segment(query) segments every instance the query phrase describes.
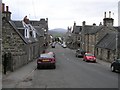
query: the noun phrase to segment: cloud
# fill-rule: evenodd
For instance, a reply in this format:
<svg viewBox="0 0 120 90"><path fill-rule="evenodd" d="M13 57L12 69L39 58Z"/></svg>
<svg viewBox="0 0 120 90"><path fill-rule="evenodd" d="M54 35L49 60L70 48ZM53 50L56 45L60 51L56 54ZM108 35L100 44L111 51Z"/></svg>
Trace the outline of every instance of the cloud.
<svg viewBox="0 0 120 90"><path fill-rule="evenodd" d="M84 20L89 23L87 24L97 23L101 22L104 16L104 12L107 11L112 11L114 13L115 25L117 25L117 19L118 13L117 9L118 1L120 0L3 0L3 2L9 6L10 10L12 13L12 19L17 20L17 19L21 20L26 15L31 19L40 20L40 18L48 18L49 20L49 28L51 29L56 27L61 28L65 28L70 25L72 26L74 21L78 22L78 24L81 24Z"/></svg>

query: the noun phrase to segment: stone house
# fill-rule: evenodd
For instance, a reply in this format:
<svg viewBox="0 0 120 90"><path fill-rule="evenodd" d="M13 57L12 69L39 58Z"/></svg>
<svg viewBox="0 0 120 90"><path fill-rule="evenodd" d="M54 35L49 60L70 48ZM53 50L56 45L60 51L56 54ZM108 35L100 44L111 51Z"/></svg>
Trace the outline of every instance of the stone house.
<svg viewBox="0 0 120 90"><path fill-rule="evenodd" d="M65 34L70 37L65 41L69 42L69 45L66 45L72 49L76 49L80 47L81 36L81 32L82 28L81 26L77 26L75 21L74 23L72 32L70 27L69 29L68 27L68 32ZM71 33L70 34L70 32L71 32Z"/></svg>
<svg viewBox="0 0 120 90"><path fill-rule="evenodd" d="M116 33L107 33L96 45L96 51L95 49L96 52L95 53L97 58L101 59L102 60L109 61L107 62L111 62L116 58L115 54L116 56ZM119 42L120 42L120 40L118 41ZM120 44L117 45L119 46ZM119 58L119 55L118 56Z"/></svg>
<svg viewBox="0 0 120 90"><path fill-rule="evenodd" d="M41 21L30 20L30 24L36 29L39 34L40 38L39 36L40 43L41 41L40 45L41 49L45 47L48 47L50 40L50 35L48 33L48 18L44 19L43 17L42 19L39 20Z"/></svg>
<svg viewBox="0 0 120 90"><path fill-rule="evenodd" d="M85 51L93 53L98 59L100 59L110 62L112 62L116 56L119 58L120 58L120 37L118 33L119 33L120 33L120 29L119 27L115 27L113 26L114 22L114 20L115 19L111 18L111 13L109 10L109 17L106 17L106 13L105 11L105 16L103 20L103 25L102 25L101 21L98 27L94 22L93 25L86 25L86 23L87 22L83 21L82 26L78 26L80 27L79 31L80 29L79 33L77 32L76 34L77 29L76 28L76 23L74 23L73 30L71 33L69 29L68 30L69 36L67 36L67 42L71 42L69 44L69 46L73 47L75 47L73 46L78 47L72 44L75 42L76 42L76 41L80 43L80 46L79 47L85 50ZM118 34L118 39L116 44L116 36ZM78 38L80 38L80 42L79 40ZM117 51L116 49L117 46Z"/></svg>
<svg viewBox="0 0 120 90"><path fill-rule="evenodd" d="M3 59L2 59L4 63L4 54L7 53L5 52L10 53L10 54L12 58L10 60L8 57L8 64L7 68L11 71L13 71L18 68L28 63L33 60L34 60L39 57L40 53L42 52L40 48L40 44L44 45L42 44L44 43L40 43L40 39L42 42L43 40L39 38L43 37L41 38L44 38L44 36L42 36L42 33L37 31L37 29L30 24L30 21L26 16L23 20L19 21L15 21L11 20L11 11L10 13L9 8L10 7L6 6L6 11L5 8L5 4L2 4L2 51Z"/></svg>
<svg viewBox="0 0 120 90"><path fill-rule="evenodd" d="M83 22L82 33L81 31L82 36L81 34L82 38L81 36L82 39L81 44L82 48L88 52L90 52L96 55L97 58L108 61L112 62L111 61L113 60L115 53L115 49L111 47L111 50L108 45L109 45L110 41L109 43L110 39L109 41L110 36L111 38L112 36L114 41L115 39L114 37L117 32L116 27L113 26L113 21L115 20L110 17L108 19L106 16L106 11L105 13L105 18L103 20L103 25L100 24L99 26L96 26L96 24L90 25L85 25L85 22ZM103 53L102 51L100 51L100 49L98 51L98 46L99 48L102 47L101 48L105 53L104 54L104 56L102 55ZM112 42L114 47L116 46L114 42L112 41L111 40L111 44ZM102 41L103 42L107 45L105 46L103 45ZM112 12L109 12L109 17L111 13ZM107 40L105 39L108 38ZM102 53L98 53L100 52L101 52ZM104 46L102 46L100 45L102 45ZM107 41L104 41L105 40ZM110 56L112 57L109 57Z"/></svg>
<svg viewBox="0 0 120 90"><path fill-rule="evenodd" d="M72 27L68 27L67 31L65 35L65 41L68 48L72 48L72 40L73 42L72 36L72 32L71 31Z"/></svg>
<svg viewBox="0 0 120 90"><path fill-rule="evenodd" d="M8 63L7 66L8 64L7 70L9 70L13 71L19 67L20 67L25 64L27 63L27 57L25 49L24 51L24 46L25 46L27 42L26 41L21 35L17 29L13 26L13 24L10 19L12 18L10 18L11 14L11 11L10 13L7 5L6 8L6 12L4 8L5 8L4 6L6 5L2 4L3 6L2 11L3 9L2 14L2 56L4 57L4 55L7 51L7 53L11 53L12 57L12 59L9 59L9 57L6 63ZM3 57L2 60L4 63L4 59Z"/></svg>
<svg viewBox="0 0 120 90"><path fill-rule="evenodd" d="M38 57L40 53L39 42L39 40L37 38L38 33L37 33L35 28L29 23L29 18L27 23L25 20L21 21L11 21L15 24L14 25L18 30L21 34L24 39L28 42L26 46L28 46L24 49L26 49L28 58L28 61L30 61Z"/></svg>

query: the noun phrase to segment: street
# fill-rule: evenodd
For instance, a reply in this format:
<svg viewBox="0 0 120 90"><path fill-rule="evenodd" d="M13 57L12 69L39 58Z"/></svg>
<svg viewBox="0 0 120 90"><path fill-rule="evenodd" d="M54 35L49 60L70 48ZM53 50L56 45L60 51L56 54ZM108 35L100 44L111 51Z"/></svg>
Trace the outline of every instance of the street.
<svg viewBox="0 0 120 90"><path fill-rule="evenodd" d="M16 88L118 88L118 73L114 73L110 71L110 68L101 64L97 63L86 62L81 59L83 58L76 58L75 55L75 51L70 49L61 47L60 45L56 44L56 47L54 48L49 47L48 50L49 51L53 51L56 55L56 69L39 69L41 70L36 69L36 65L33 66L35 67L25 78L24 76L24 80L17 82L17 84L15 84L13 88L15 87ZM7 88L7 84L6 86L4 81L3 83L3 87ZM34 64L36 64L35 62Z"/></svg>

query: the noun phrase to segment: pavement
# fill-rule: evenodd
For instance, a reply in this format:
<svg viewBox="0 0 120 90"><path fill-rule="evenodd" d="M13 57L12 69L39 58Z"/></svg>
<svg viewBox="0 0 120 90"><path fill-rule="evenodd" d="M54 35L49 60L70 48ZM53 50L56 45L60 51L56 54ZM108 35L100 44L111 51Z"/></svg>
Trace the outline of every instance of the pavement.
<svg viewBox="0 0 120 90"><path fill-rule="evenodd" d="M101 60L97 59L97 63L98 63L107 67L110 68L111 64L112 63Z"/></svg>
<svg viewBox="0 0 120 90"><path fill-rule="evenodd" d="M35 60L31 62L26 65L25 65L22 67L18 69L13 72L8 72L6 75L2 74L2 87L5 88L14 88L19 82L23 80L31 74L36 68L36 60Z"/></svg>

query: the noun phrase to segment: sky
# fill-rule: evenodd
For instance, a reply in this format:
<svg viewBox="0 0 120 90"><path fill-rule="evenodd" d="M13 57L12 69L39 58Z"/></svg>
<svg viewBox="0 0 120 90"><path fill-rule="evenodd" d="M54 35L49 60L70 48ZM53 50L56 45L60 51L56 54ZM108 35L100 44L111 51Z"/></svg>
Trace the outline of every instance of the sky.
<svg viewBox="0 0 120 90"><path fill-rule="evenodd" d="M120 0L2 0L3 4L4 2L6 6L9 6L9 11L13 12L12 13L11 16L12 20L23 20L23 18L27 15L30 20L38 20L38 21L42 18L48 18L48 23L49 29L60 28L68 29L66 28L69 26L73 26L73 25L75 21L77 25L82 25L82 22L85 21L87 25L91 25L94 23L96 23L96 25L99 25L100 22L103 22L104 14L104 12L107 12L107 17L109 17L109 11L113 12L111 14L111 16L114 20L114 26L118 26L118 3Z"/></svg>

